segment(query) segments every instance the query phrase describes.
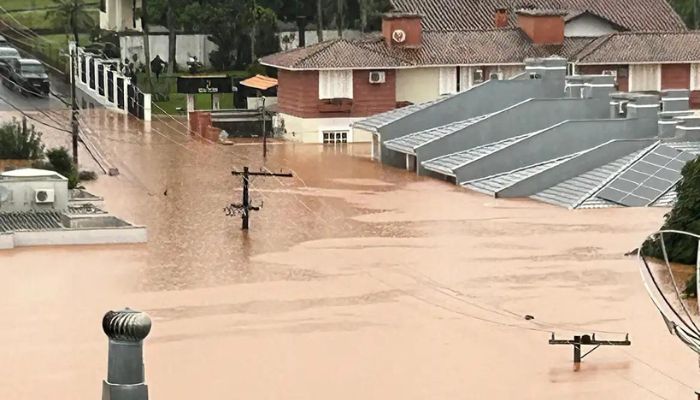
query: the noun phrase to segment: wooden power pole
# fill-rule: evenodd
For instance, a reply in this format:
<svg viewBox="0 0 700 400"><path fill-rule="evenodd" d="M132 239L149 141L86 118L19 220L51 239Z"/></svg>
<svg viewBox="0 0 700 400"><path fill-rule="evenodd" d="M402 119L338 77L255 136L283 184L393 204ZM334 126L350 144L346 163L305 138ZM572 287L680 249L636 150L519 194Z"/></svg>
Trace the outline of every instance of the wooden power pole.
<svg viewBox="0 0 700 400"><path fill-rule="evenodd" d="M573 345L573 362L576 364L580 363L583 358L601 346L630 346L631 343L627 334L624 340L597 340L595 334L589 335L577 335L572 338L574 339L556 339L553 333L549 343L551 345ZM582 355L581 353L581 349L583 345L594 346L594 348Z"/></svg>
<svg viewBox="0 0 700 400"><path fill-rule="evenodd" d="M78 61L77 53L78 53L77 41L70 55L71 59L71 96L72 100L71 105L71 117L72 139L72 150L73 162L78 169L78 151L79 133L78 110L76 94L76 64Z"/></svg>
<svg viewBox="0 0 700 400"><path fill-rule="evenodd" d="M252 206L251 203L249 194L250 176L275 177L293 177L292 173L255 172L250 172L247 166L241 171L232 171L232 176L243 176L243 185L242 202L232 204L224 209L228 216L232 216L240 214L242 219L242 230L249 230L249 223L250 211L259 211L262 206Z"/></svg>

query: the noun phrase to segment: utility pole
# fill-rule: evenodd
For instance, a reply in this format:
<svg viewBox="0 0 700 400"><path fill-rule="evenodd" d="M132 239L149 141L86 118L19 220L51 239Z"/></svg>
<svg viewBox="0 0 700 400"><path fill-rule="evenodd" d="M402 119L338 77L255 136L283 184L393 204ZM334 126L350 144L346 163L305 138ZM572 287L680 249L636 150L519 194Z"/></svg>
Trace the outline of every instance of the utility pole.
<svg viewBox="0 0 700 400"><path fill-rule="evenodd" d="M240 214L242 219L242 230L249 230L249 221L250 211L259 211L262 206L252 206L250 200L249 192L250 176L275 177L293 177L293 173L276 173L259 171L261 172L250 172L247 166L241 171L232 171L232 176L243 176L243 184L242 203L234 203L223 209L229 217Z"/></svg>
<svg viewBox="0 0 700 400"><path fill-rule="evenodd" d="M267 150L267 145L266 123L265 118L266 118L265 111L265 97L263 94L262 99L262 123L263 145L263 158L266 158Z"/></svg>
<svg viewBox="0 0 700 400"><path fill-rule="evenodd" d="M625 337L625 340L597 340L595 334L589 335L575 335L572 340L566 339L556 339L553 332L549 343L551 345L573 345L573 361L575 364L579 364L583 358L601 346L630 346L631 344L628 333ZM596 346L594 348L582 355L581 352L582 345Z"/></svg>
<svg viewBox="0 0 700 400"><path fill-rule="evenodd" d="M72 102L71 106L72 112L71 122L72 132L72 148L73 162L78 169L78 147L79 135L78 112L76 93L76 87L75 76L77 59L77 54L78 48L76 42L70 53L71 61L71 94Z"/></svg>

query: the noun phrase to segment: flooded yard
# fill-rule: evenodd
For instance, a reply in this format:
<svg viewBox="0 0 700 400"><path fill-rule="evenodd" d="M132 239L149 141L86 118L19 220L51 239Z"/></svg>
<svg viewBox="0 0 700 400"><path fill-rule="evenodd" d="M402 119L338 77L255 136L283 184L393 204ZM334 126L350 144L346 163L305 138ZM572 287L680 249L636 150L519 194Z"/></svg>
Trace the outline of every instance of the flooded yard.
<svg viewBox="0 0 700 400"><path fill-rule="evenodd" d="M240 142L227 148L189 139L184 125L169 119L149 124L97 112L88 118L101 151L122 171L120 177L102 177L87 188L106 198L106 209L135 223L149 226L148 245L18 249L0 253L0 315L4 321L0 336L3 367L0 376L0 399L97 399L107 367L107 340L99 324L105 311L127 306L149 312L154 328L145 345L146 378L152 399L612 399L690 399L700 384L697 357L668 332L643 287L635 259L622 256L660 226L665 209L638 208L569 211L533 201L496 199L369 161L369 145L322 146L272 142L265 162L258 142ZM252 178L252 200L263 208L252 215L250 232L241 232L239 218L226 217L222 208L241 199L241 179L230 174L245 165L253 170L292 171L295 178ZM622 339L629 331L632 347L602 347L587 357L575 372L571 347L547 345L552 331L560 338L597 331L600 338Z"/></svg>

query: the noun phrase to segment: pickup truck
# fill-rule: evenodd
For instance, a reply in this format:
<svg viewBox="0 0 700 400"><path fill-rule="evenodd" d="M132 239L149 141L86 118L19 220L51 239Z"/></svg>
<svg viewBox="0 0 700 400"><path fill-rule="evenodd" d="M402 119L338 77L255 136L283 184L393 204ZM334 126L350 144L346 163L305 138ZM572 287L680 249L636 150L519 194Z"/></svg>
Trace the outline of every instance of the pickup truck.
<svg viewBox="0 0 700 400"><path fill-rule="evenodd" d="M43 97L48 97L50 92L50 85L48 75L45 70L43 65L37 60L31 59L16 59L11 61L11 68L9 72L9 79L5 79L3 83L10 88L15 89L22 95L31 94Z"/></svg>
<svg viewBox="0 0 700 400"><path fill-rule="evenodd" d="M3 46L0 42L0 77L4 79L9 75L10 66L11 60L19 59L20 55L16 49L9 47Z"/></svg>

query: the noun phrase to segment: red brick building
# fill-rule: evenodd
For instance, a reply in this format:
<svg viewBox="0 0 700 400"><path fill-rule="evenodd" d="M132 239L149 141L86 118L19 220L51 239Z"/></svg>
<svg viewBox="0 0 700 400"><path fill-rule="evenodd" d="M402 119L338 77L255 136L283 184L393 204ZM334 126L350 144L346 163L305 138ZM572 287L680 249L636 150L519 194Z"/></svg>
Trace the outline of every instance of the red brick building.
<svg viewBox="0 0 700 400"><path fill-rule="evenodd" d="M530 0L527 8L496 0L391 0L396 12L384 15L381 32L367 35L355 40L337 39L264 57L260 63L278 68L279 86L276 125L288 139L309 142L366 141L371 139L351 130L352 123L362 118L409 104L424 102L465 90L488 79L507 79L522 72L525 58L557 55L570 59L570 73L604 73L616 75L619 90L651 91L669 88L699 89L700 33L687 31L680 18L664 0L595 1L591 0Z"/></svg>

